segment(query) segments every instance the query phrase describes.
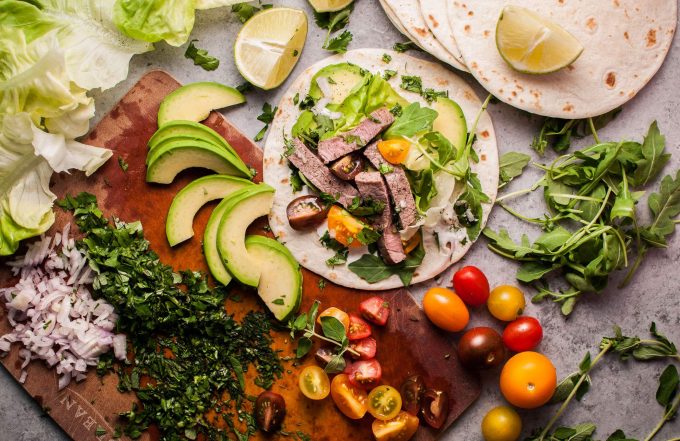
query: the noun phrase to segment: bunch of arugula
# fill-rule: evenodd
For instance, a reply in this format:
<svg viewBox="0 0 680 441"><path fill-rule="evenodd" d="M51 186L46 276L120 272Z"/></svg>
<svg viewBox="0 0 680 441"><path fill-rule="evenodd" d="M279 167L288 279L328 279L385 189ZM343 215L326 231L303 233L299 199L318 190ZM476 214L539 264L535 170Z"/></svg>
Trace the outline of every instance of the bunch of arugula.
<svg viewBox="0 0 680 441"><path fill-rule="evenodd" d="M665 151L665 140L654 121L643 141L600 142L591 119L590 124L596 144L572 153L560 156L549 165L533 164L545 172L544 176L530 188L507 194L497 199L499 205L515 216L541 227L545 232L531 244L525 234L519 243L515 242L504 228L497 232L486 227L484 234L490 241L489 248L502 256L522 262L516 277L522 282L534 284L539 292L533 299L534 303L548 298L560 304L563 315L571 314L579 297L586 293L601 292L607 286L610 273L628 267L628 273L620 286L629 282L651 248L667 247L667 238L674 230L676 221L674 217L680 214L680 173L662 178L659 192L649 195L648 204L652 221L642 225L635 207L643 192L634 190L643 188L657 178L670 156ZM506 199L533 191L543 187L544 197L550 211L540 218L525 217L502 202ZM501 184L520 174L527 158L516 155L501 168ZM570 287L562 291L550 290L547 278L559 269Z"/></svg>

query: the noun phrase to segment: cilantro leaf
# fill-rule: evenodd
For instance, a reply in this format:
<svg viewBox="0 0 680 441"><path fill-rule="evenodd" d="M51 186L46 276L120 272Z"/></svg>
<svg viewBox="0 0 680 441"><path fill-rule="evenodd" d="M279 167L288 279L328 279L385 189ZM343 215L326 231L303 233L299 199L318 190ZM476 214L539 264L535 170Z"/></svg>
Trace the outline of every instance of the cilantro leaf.
<svg viewBox="0 0 680 441"><path fill-rule="evenodd" d="M250 19L254 15L262 9L255 6L245 2L242 3L238 3L231 6L231 10L238 18L243 24Z"/></svg>
<svg viewBox="0 0 680 441"><path fill-rule="evenodd" d="M219 60L215 57L210 55L207 50L203 49L199 49L195 47L194 42L199 40L191 40L185 52L185 57L194 61L194 65L198 65L207 71L211 71L216 70L219 66Z"/></svg>
<svg viewBox="0 0 680 441"><path fill-rule="evenodd" d="M347 52L347 48L349 44L353 39L353 35L348 31L344 31L340 35L330 39L328 39L324 42L323 49L325 49L332 52L341 54Z"/></svg>
<svg viewBox="0 0 680 441"><path fill-rule="evenodd" d="M256 135L254 139L256 141L260 141L263 139L264 135L268 129L269 125L273 120L278 109L278 107L272 107L268 102L264 102L262 109L262 113L256 118L262 122L266 124Z"/></svg>
<svg viewBox="0 0 680 441"><path fill-rule="evenodd" d="M404 42L399 42L394 44L393 46L393 50L399 53L403 53L409 50L413 49L417 49L417 46L411 41L408 41Z"/></svg>

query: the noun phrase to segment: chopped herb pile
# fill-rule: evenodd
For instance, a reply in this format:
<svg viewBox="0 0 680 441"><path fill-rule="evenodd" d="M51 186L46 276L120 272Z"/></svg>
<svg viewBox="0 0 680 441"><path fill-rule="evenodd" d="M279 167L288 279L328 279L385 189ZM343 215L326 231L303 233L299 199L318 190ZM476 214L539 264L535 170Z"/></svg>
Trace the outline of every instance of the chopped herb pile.
<svg viewBox="0 0 680 441"><path fill-rule="evenodd" d="M215 57L210 55L207 50L203 49L199 49L195 47L194 42L199 40L191 40L185 52L185 57L194 61L194 65L198 65L207 71L211 71L216 70L219 66L219 60Z"/></svg>
<svg viewBox="0 0 680 441"><path fill-rule="evenodd" d="M241 439L245 439L257 429L249 409L251 405L244 392L244 375L252 365L259 373L255 383L262 388L269 388L282 373L279 357L271 347L271 322L265 313L251 312L239 323L225 311L224 302L230 294L226 289L210 289L201 273L187 271L177 274L150 249L140 222L126 223L116 219L111 223L102 214L93 195L82 193L76 197L68 196L58 204L65 209L73 212L78 226L86 236L78 242L78 248L86 252L90 265L97 272L93 285L93 295L106 299L119 313L118 330L126 334L134 352L134 362L116 369L119 376L119 391L135 391L142 405L123 414L127 422L123 432L135 439L151 424L158 426L164 440L195 439L201 433L208 439L226 439L226 434L212 425L222 421ZM113 366L111 356L101 358L98 372L103 373ZM237 420L242 422L241 431L234 425Z"/></svg>

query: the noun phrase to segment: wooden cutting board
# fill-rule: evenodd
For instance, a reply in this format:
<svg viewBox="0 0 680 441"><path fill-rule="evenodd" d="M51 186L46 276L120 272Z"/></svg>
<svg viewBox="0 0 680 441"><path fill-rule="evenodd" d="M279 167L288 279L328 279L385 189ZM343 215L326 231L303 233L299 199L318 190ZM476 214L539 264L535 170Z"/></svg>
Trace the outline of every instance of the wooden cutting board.
<svg viewBox="0 0 680 441"><path fill-rule="evenodd" d="M114 157L92 177L86 178L81 174L55 176L52 189L59 196L86 191L95 194L104 213L128 221L141 220L148 240L163 262L176 268L207 271L200 244L203 230L214 204L204 207L198 214L195 224L196 237L180 246L170 249L165 238L165 216L174 195L185 185L202 174L196 170L184 172L170 185L150 185L145 182L145 162L148 140L157 128L156 117L161 99L181 85L164 71L151 71L142 78L85 139L85 143L114 149ZM392 313L387 328L374 327L384 382L398 387L409 375L422 374L428 387L447 391L452 399L446 428L480 395L480 383L478 377L462 369L457 357L452 336L433 327L406 288L377 293L391 303ZM109 440L118 421L118 413L128 410L135 399L134 394L117 392L117 376L110 375L100 378L92 371L82 383L73 382L61 392L57 388L57 374L40 362L32 362L28 369L28 378L23 386L73 439L80 441ZM371 440L370 417L357 422L345 418L335 407L331 398L316 403L307 399L297 390L298 374L303 367L315 362L310 355L297 366L284 361L284 370L289 372L271 389L285 396L288 412L285 423L288 430L301 430L311 435L313 440ZM304 269L304 298L302 307L305 311L315 299L322 302L321 308L336 306L348 312L355 311L362 300L377 294L349 289L327 282L324 289L319 288L319 277ZM255 181L262 179L262 152L253 142L215 111L204 123L217 131L234 147L247 164L258 171ZM238 286L243 302L228 304L228 308L238 319L251 309L264 309L253 290ZM1 362L11 375L18 379L21 372L17 344ZM291 355L294 344L286 333L276 333L274 346ZM415 440L435 440L442 432L421 426ZM57 208L57 221L48 234L53 234L71 220L69 215ZM0 287L16 283L4 265L0 269ZM0 335L10 331L4 307L0 311ZM252 232L264 234L265 218L251 227ZM158 433L152 428L141 439L158 439ZM249 381L248 393L257 395L261 390ZM120 167L118 157L130 165L126 172ZM95 431L99 426L107 433L97 438Z"/></svg>

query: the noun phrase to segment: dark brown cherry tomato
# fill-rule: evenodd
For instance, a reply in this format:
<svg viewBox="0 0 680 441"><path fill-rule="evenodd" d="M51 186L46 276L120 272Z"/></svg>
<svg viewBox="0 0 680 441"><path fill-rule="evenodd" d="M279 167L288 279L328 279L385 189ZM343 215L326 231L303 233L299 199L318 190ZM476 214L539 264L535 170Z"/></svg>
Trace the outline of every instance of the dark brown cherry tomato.
<svg viewBox="0 0 680 441"><path fill-rule="evenodd" d="M476 369L488 369L499 365L504 361L505 355L505 351L502 338L496 331L488 327L477 327L471 329L464 334L460 340L458 346L458 351L459 357L462 363L469 368Z"/></svg>
<svg viewBox="0 0 680 441"><path fill-rule="evenodd" d="M284 398L280 395L276 393L268 391L263 391L257 398L255 404L255 417L258 427L263 431L267 433L272 433L277 431L280 429L286 413L286 407Z"/></svg>
<svg viewBox="0 0 680 441"><path fill-rule="evenodd" d="M313 227L324 221L328 212L329 207L324 204L319 197L312 195L305 195L295 199L288 204L286 212L290 227L296 230L301 230Z"/></svg>
<svg viewBox="0 0 680 441"><path fill-rule="evenodd" d="M424 381L420 375L413 375L405 380L400 389L402 400L402 409L411 414L416 416L420 413L421 407L422 396L425 390Z"/></svg>
<svg viewBox="0 0 680 441"><path fill-rule="evenodd" d="M422 412L426 423L436 429L441 428L447 418L449 409L449 398L447 392L432 389L428 389L423 393L422 402Z"/></svg>
<svg viewBox="0 0 680 441"><path fill-rule="evenodd" d="M354 350L360 354L358 356L352 353L349 354L355 359L366 360L374 359L377 351L377 341L372 337L368 337L363 339L355 341L350 344L350 348Z"/></svg>
<svg viewBox="0 0 680 441"><path fill-rule="evenodd" d="M515 352L521 352L533 350L539 345L543 337L543 331L539 321L534 317L523 316L518 318L514 321L507 325L503 333L503 341L508 348Z"/></svg>
<svg viewBox="0 0 680 441"><path fill-rule="evenodd" d="M382 371L380 363L377 360L373 359L371 360L362 360L347 364L344 372L349 378L350 383L355 386L366 389L370 389L376 386L380 382L382 375Z"/></svg>
<svg viewBox="0 0 680 441"><path fill-rule="evenodd" d="M371 329L369 324L360 317L355 314L349 314L349 326L348 337L350 341L359 340L363 339L371 335Z"/></svg>
<svg viewBox="0 0 680 441"><path fill-rule="evenodd" d="M342 180L349 181L353 180L356 176L358 174L365 169L365 162L363 158L360 154L349 154L339 159L330 166L332 173Z"/></svg>
<svg viewBox="0 0 680 441"><path fill-rule="evenodd" d="M321 347L317 349L314 355L316 361L321 367L325 367L331 360L335 355L334 351L329 347Z"/></svg>
<svg viewBox="0 0 680 441"><path fill-rule="evenodd" d="M454 290L463 301L468 305L475 307L485 304L489 297L490 291L489 283L483 272L478 268L474 266L465 266L454 274L453 279Z"/></svg>
<svg viewBox="0 0 680 441"><path fill-rule="evenodd" d="M385 325L389 316L390 310L389 303L380 297L375 296L361 302L359 306L359 311L364 318L374 324L381 326Z"/></svg>

